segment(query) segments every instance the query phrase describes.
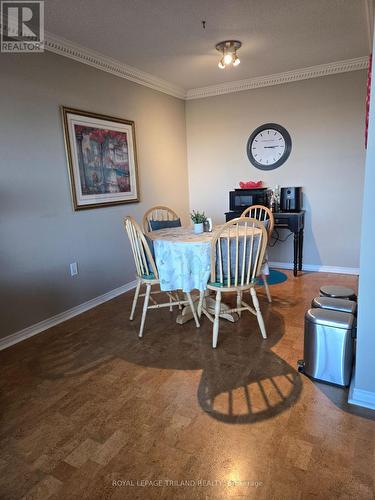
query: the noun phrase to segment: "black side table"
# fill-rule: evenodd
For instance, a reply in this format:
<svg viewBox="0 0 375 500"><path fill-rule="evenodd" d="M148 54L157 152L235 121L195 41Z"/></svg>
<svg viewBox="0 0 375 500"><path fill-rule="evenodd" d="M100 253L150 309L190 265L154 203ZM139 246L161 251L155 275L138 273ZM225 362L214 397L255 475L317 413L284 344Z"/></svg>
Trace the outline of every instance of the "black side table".
<svg viewBox="0 0 375 500"><path fill-rule="evenodd" d="M303 255L304 225L305 210L302 210L298 212L274 212L275 225L273 226L277 229L289 229L294 235L294 248L293 271L294 276L298 276L298 271L302 271ZM235 218L240 217L242 212L238 211L225 212L226 220L227 222Z"/></svg>
<svg viewBox="0 0 375 500"><path fill-rule="evenodd" d="M304 221L305 211L304 210L297 212L275 212L274 215L275 223L274 228L285 228L290 230L294 235L294 263L293 270L294 276L297 276L298 271L302 271L303 255L304 226Z"/></svg>

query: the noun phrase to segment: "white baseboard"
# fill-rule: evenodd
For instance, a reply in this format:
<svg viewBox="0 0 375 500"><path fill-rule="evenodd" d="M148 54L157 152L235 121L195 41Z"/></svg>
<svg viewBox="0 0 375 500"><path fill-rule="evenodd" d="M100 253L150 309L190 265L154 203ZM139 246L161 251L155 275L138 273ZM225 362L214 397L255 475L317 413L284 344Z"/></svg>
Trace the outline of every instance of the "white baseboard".
<svg viewBox="0 0 375 500"><path fill-rule="evenodd" d="M0 340L0 350L2 350L50 328L71 318L84 312L116 297L136 287L136 282L135 280L88 301L40 322L36 324L14 333ZM354 268L323 266L306 264L302 266L304 271L321 272L358 275L360 269ZM269 262L270 267L282 269L293 269L293 263L277 262Z"/></svg>
<svg viewBox="0 0 375 500"><path fill-rule="evenodd" d="M375 411L375 392L368 391L356 388L355 385L355 376L353 376L352 379L349 390L348 403L359 406L367 408Z"/></svg>
<svg viewBox="0 0 375 500"><path fill-rule="evenodd" d="M94 298L70 309L45 320L14 333L0 340L0 350L2 350L26 339L42 332L67 320L101 304L114 298L136 287L136 280L121 286L102 295Z"/></svg>
<svg viewBox="0 0 375 500"><path fill-rule="evenodd" d="M313 272L321 272L341 274L359 275L359 268L338 267L334 266L314 265L307 264L303 264L303 270ZM274 268L285 269L293 269L293 263L277 262L269 262L269 266Z"/></svg>

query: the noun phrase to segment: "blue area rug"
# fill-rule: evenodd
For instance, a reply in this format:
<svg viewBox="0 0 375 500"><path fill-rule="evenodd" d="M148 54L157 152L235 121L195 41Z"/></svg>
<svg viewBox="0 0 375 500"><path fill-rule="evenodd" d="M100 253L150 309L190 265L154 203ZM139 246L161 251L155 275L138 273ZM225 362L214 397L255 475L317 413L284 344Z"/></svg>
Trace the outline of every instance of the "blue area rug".
<svg viewBox="0 0 375 500"><path fill-rule="evenodd" d="M271 285L278 284L284 282L288 279L288 276L284 273L280 271L272 269L270 269L270 274L268 277L268 284ZM259 278L258 283L259 285L263 285L263 280Z"/></svg>

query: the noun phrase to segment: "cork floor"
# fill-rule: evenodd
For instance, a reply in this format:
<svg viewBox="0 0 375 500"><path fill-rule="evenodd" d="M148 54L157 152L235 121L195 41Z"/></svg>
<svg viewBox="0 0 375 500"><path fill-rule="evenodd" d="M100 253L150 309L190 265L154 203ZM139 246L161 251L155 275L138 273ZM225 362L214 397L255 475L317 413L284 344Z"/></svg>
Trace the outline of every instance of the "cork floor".
<svg viewBox="0 0 375 500"><path fill-rule="evenodd" d="M132 293L128 293L8 349L0 353L1 422L0 427L0 499L60 499L213 498L305 499L309 498L374 499L375 443L375 412L348 405L346 390L314 382L296 372L296 361L302 357L304 312L322 284L335 283L356 287L358 281L352 276L306 273L296 279L288 271L288 281L271 287L274 300L269 306L261 289L259 295L269 338L262 341L255 318L246 313L236 325L221 321L218 349L211 350L211 324L204 318L198 331L192 322L182 326L175 324L176 312L149 310L143 340L137 338L139 307L135 322L128 321Z"/></svg>

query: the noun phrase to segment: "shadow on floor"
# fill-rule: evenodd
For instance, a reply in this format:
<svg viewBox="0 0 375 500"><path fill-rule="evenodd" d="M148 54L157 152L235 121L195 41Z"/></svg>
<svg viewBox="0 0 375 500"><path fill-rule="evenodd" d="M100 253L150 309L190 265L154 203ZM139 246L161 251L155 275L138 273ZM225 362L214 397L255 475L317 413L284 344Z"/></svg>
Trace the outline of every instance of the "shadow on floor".
<svg viewBox="0 0 375 500"><path fill-rule="evenodd" d="M257 358L258 352L253 352L254 360L247 363L241 362L229 367L227 361L222 363L215 357L203 371L198 390L198 400L203 410L215 419L228 423L249 423L274 417L288 408L298 399L302 387L300 375L289 365L274 353L265 351Z"/></svg>
<svg viewBox="0 0 375 500"><path fill-rule="evenodd" d="M29 362L29 369L39 378L53 380L87 374L99 369L116 358L145 367L173 370L201 370L202 374L197 389L197 398L202 409L213 418L229 423L249 423L270 418L290 407L299 397L302 385L300 376L295 369L270 350L284 336L284 321L281 315L267 305L263 306L264 317L269 336L268 340L262 340L256 318L244 312L241 320L234 324L222 320L220 324L219 342L216 350L211 348L212 324L204 317L201 328L196 329L193 322L180 326L175 323L176 312L171 314L167 309L149 313L143 339L137 339L138 321L132 322L128 321L128 307L119 312L118 303L116 314L112 315L107 303L105 316L100 315L100 321L95 321L95 315L88 316L80 328L70 331L66 324L54 329L55 334L36 338L30 345L36 353ZM43 356L35 355L39 352L38 343L43 347ZM55 335L58 328L64 329L62 335ZM51 336L50 342L45 338Z"/></svg>

